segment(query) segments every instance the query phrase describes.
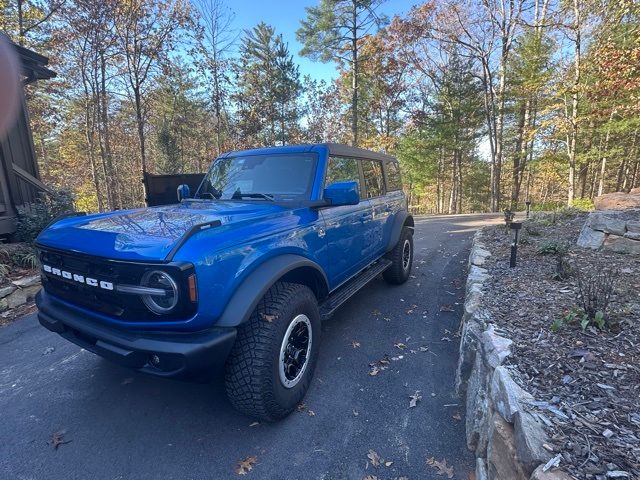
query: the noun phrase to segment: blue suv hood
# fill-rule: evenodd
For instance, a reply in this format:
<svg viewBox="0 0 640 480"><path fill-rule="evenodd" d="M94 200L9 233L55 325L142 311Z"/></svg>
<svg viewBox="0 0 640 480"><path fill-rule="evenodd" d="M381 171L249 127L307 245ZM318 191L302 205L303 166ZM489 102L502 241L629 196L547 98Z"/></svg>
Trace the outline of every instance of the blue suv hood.
<svg viewBox="0 0 640 480"><path fill-rule="evenodd" d="M113 259L142 261L162 261L186 233L195 225L218 220L224 225L285 212L286 208L271 203L227 201L186 201L177 205L118 211L109 213L67 218L56 222L41 233L36 241L38 245Z"/></svg>

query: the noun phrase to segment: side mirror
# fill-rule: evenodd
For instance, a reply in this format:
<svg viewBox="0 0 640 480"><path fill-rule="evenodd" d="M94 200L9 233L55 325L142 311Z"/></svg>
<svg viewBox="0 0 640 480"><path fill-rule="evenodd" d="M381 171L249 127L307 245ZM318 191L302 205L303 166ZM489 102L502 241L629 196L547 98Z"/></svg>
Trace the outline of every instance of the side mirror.
<svg viewBox="0 0 640 480"><path fill-rule="evenodd" d="M183 199L190 198L190 187L186 184L182 184L177 187L177 196L178 202L182 201Z"/></svg>
<svg viewBox="0 0 640 480"><path fill-rule="evenodd" d="M352 205L356 205L360 202L358 182L352 181L346 182L337 182L329 185L324 189L323 198L332 206Z"/></svg>

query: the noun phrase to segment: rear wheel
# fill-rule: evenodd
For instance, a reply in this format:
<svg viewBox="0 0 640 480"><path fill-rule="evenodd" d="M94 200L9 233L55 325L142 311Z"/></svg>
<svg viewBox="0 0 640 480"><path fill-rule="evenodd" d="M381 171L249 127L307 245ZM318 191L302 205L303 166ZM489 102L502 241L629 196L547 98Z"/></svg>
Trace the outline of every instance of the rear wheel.
<svg viewBox="0 0 640 480"><path fill-rule="evenodd" d="M399 240L395 247L387 254L387 258L392 261L392 265L388 269L384 271L383 276L388 283L395 284L403 284L408 280L411 271L414 253L413 248L413 239L411 230L407 227L403 227Z"/></svg>
<svg viewBox="0 0 640 480"><path fill-rule="evenodd" d="M235 408L241 412L264 421L274 421L285 417L301 402L311 382L318 355L320 335L320 318L316 298L308 287L297 284L278 282L267 293L258 305L249 320L239 328L237 338L226 365L225 383L228 397Z"/></svg>

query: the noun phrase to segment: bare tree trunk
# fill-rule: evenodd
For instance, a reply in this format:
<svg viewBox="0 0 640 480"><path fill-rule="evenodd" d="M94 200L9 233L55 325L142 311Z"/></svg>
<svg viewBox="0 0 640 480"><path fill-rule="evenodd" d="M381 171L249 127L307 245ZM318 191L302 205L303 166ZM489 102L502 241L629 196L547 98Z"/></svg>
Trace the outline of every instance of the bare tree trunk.
<svg viewBox="0 0 640 480"><path fill-rule="evenodd" d="M598 196L603 195L605 187L606 171L611 130L611 122L615 113L615 109L610 115L605 137L603 149L601 155L601 161L600 178L598 192Z"/></svg>
<svg viewBox="0 0 640 480"><path fill-rule="evenodd" d="M570 126L566 140L569 165L568 191L567 200L568 206L573 203L575 196L576 162L576 151L578 127L579 88L581 77L581 29L580 0L573 0L573 9L574 19L573 28L575 32L574 67L574 75L571 96Z"/></svg>
<svg viewBox="0 0 640 480"><path fill-rule="evenodd" d="M352 58L352 138L353 146L358 146L358 72L359 68L358 61L358 51L357 12L358 4L357 0L353 0L352 27L352 36L351 40Z"/></svg>

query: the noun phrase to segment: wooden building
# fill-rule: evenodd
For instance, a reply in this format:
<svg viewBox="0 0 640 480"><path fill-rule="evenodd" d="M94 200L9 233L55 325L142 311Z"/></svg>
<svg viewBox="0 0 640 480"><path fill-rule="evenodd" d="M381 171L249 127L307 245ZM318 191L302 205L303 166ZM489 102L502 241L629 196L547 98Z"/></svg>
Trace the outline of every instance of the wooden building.
<svg viewBox="0 0 640 480"><path fill-rule="evenodd" d="M15 232L17 214L28 207L37 199L39 192L46 191L46 186L40 181L36 156L25 98L24 91L20 90L20 106L16 121L8 133L0 137L0 237L7 239ZM21 63L22 84L26 85L38 80L45 80L54 77L56 73L46 68L49 62L47 58L21 46L13 45Z"/></svg>

